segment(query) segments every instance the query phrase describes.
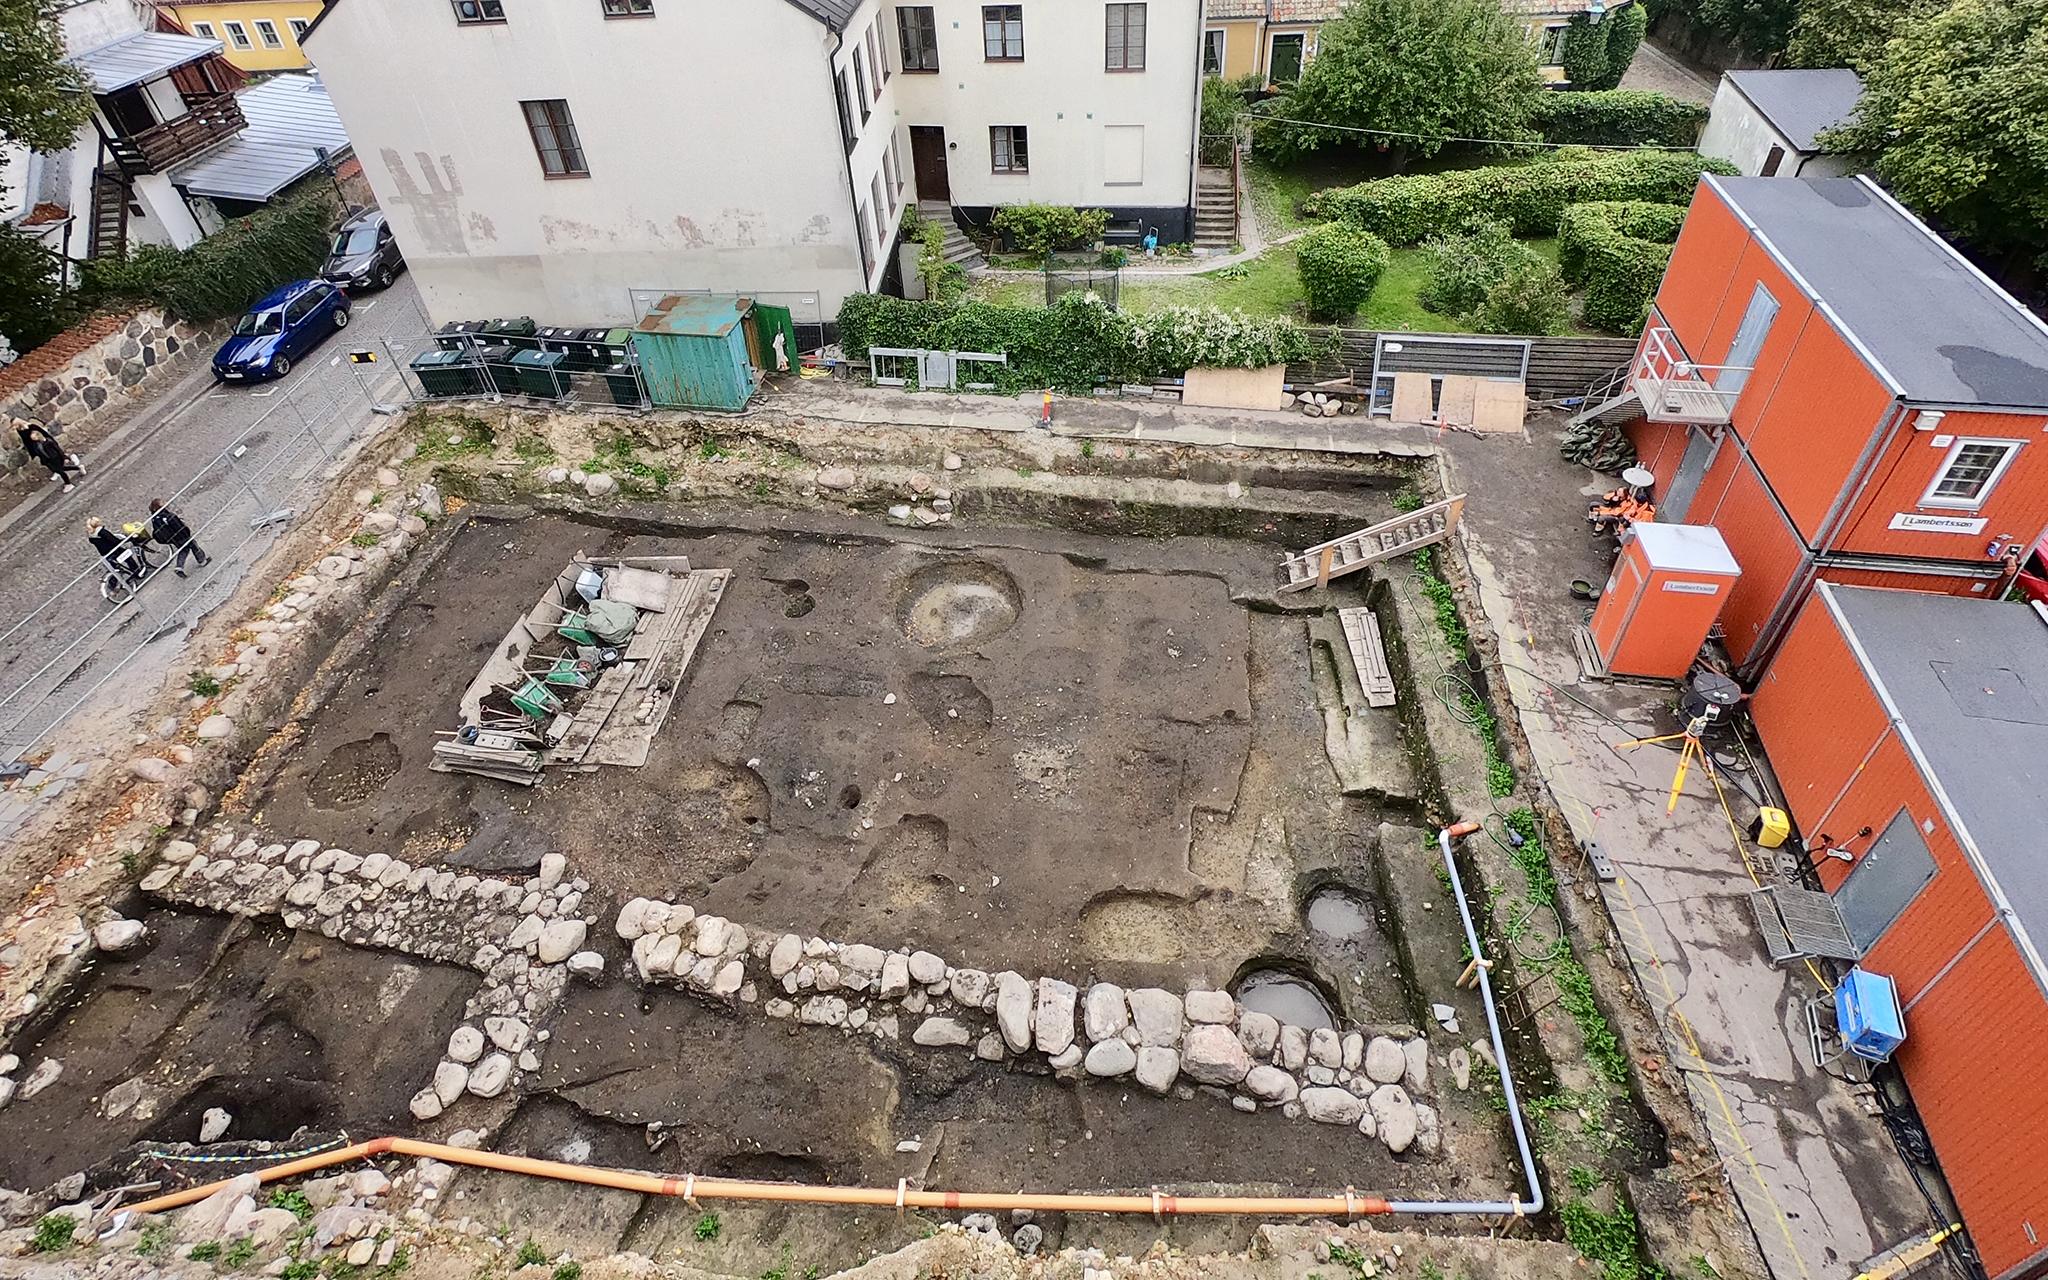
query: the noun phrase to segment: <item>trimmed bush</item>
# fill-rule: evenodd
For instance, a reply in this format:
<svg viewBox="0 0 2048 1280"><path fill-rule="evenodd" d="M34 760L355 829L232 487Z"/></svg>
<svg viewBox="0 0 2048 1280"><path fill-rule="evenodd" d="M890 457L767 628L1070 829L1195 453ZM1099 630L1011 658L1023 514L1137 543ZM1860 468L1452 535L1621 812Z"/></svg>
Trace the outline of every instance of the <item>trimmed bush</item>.
<svg viewBox="0 0 2048 1280"><path fill-rule="evenodd" d="M1589 324L1621 334L1639 333L1688 211L1680 206L1645 202L1592 202L1572 205L1565 210L1558 225L1559 264L1565 279L1585 289L1584 317Z"/></svg>
<svg viewBox="0 0 2048 1280"><path fill-rule="evenodd" d="M1484 333L1526 335L1550 335L1564 332L1570 316L1569 296L1564 280L1555 266L1532 255L1530 259L1514 265L1506 275L1489 289L1483 301L1469 319L1475 330Z"/></svg>
<svg viewBox="0 0 2048 1280"><path fill-rule="evenodd" d="M1343 224L1327 224L1305 233L1296 244L1298 274L1312 319L1341 320L1356 314L1368 299L1391 261L1391 250L1382 238Z"/></svg>
<svg viewBox="0 0 2048 1280"><path fill-rule="evenodd" d="M1475 217L1504 220L1516 237L1552 236L1566 206L1591 201L1650 201L1688 204L1702 172L1736 174L1735 166L1689 153L1643 151L1589 156L1561 153L1547 162L1395 177L1315 193L1302 202L1303 213L1312 218L1345 222L1378 235L1395 247L1414 246L1433 236L1453 233Z"/></svg>
<svg viewBox="0 0 2048 1280"><path fill-rule="evenodd" d="M1094 294L1076 292L1065 295L1052 307L1010 307L978 302L953 305L906 301L873 294L851 294L838 314L842 346L851 360L864 361L871 346L1004 352L1009 364L986 368L1003 394L1046 387L1084 392L1103 381L1119 382L1180 375L1194 365L1251 368L1312 358L1319 350L1300 327L1285 319L1253 318L1238 311L1185 307L1136 316L1113 311Z"/></svg>
<svg viewBox="0 0 2048 1280"><path fill-rule="evenodd" d="M155 303L181 319L203 322L237 314L281 285L316 275L325 261L337 210L332 191L322 185L270 205L183 250L144 245L123 259L93 259L82 264L83 292L96 301L116 298Z"/></svg>
<svg viewBox="0 0 2048 1280"><path fill-rule="evenodd" d="M1434 237L1423 247L1428 275L1417 299L1427 311L1463 318L1477 312L1493 288L1518 269L1542 260L1532 249L1514 239L1505 223L1476 219L1456 234Z"/></svg>
<svg viewBox="0 0 2048 1280"><path fill-rule="evenodd" d="M1046 257L1055 250L1093 242L1102 236L1109 217L1108 211L1100 209L1081 210L1070 207L1038 204L998 207L991 224L1016 248L1035 257Z"/></svg>
<svg viewBox="0 0 2048 1280"><path fill-rule="evenodd" d="M1654 146L1684 148L1693 146L1709 114L1707 105L1683 101L1657 91L1613 89L1587 92L1551 92L1537 99L1529 119L1530 125L1540 131L1547 141L1594 146Z"/></svg>
<svg viewBox="0 0 2048 1280"><path fill-rule="evenodd" d="M1647 31L1649 17L1644 0L1636 0L1616 12L1612 12L1607 20L1615 26L1608 37L1609 80L1599 88L1611 89L1617 86L1630 65Z"/></svg>

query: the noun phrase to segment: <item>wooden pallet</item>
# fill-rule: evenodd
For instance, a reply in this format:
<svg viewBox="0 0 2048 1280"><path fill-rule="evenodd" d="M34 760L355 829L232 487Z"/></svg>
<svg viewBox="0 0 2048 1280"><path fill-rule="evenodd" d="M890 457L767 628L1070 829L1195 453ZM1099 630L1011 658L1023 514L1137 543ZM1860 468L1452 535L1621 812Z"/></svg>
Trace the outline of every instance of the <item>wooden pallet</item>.
<svg viewBox="0 0 2048 1280"><path fill-rule="evenodd" d="M1465 496L1461 494L1287 557L1282 563L1286 582L1277 589L1280 594L1308 589L1374 564L1449 539L1461 513Z"/></svg>
<svg viewBox="0 0 2048 1280"><path fill-rule="evenodd" d="M1370 707L1390 707L1396 704L1396 690L1386 658L1380 628L1373 610L1361 607L1339 609L1337 613L1357 675Z"/></svg>

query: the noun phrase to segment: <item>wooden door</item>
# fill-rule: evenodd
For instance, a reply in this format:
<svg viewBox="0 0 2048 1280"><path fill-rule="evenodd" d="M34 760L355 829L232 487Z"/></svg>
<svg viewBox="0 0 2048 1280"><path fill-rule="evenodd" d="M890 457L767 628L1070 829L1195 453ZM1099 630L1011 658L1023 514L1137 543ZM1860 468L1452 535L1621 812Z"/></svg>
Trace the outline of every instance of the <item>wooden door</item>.
<svg viewBox="0 0 2048 1280"><path fill-rule="evenodd" d="M944 201L950 204L950 189L944 128L935 126L911 126L910 130L917 195L920 201Z"/></svg>

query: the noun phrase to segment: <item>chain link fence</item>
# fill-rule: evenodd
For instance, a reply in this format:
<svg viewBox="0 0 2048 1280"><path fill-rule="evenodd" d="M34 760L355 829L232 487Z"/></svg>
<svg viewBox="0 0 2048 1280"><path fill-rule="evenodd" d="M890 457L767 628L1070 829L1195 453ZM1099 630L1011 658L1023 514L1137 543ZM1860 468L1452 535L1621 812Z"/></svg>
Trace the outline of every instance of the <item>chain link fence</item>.
<svg viewBox="0 0 2048 1280"><path fill-rule="evenodd" d="M177 488L155 495L183 519L207 559L202 566L196 554L179 565L176 547L147 542L148 511L104 512L112 527L135 529L118 566L103 558L88 560L76 575L0 629L0 761L19 761L117 679L147 679L147 656L173 657L176 646L206 615L232 597L247 569L276 542L297 515L315 500L343 450L374 406L387 413L406 392L388 368L364 361L353 368L354 391L338 379L303 376Z"/></svg>

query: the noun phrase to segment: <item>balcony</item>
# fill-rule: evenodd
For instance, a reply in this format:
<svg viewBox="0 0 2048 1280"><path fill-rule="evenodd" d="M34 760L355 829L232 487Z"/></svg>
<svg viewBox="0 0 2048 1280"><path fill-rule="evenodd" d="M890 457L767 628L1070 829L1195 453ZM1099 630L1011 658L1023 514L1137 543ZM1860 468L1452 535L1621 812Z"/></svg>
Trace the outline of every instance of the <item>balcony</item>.
<svg viewBox="0 0 2048 1280"><path fill-rule="evenodd" d="M242 132L248 124L234 94L224 93L210 97L188 99L186 115L157 124L133 134L108 139L109 150L124 173L130 177L160 172L202 153Z"/></svg>
<svg viewBox="0 0 2048 1280"><path fill-rule="evenodd" d="M1655 422L1703 425L1727 425L1750 366L1699 365L1687 360L1670 329L1660 326L1649 329L1630 375L1630 387L1640 401L1646 417ZM1729 373L1744 375L1731 379L1724 377Z"/></svg>

